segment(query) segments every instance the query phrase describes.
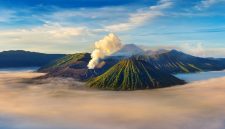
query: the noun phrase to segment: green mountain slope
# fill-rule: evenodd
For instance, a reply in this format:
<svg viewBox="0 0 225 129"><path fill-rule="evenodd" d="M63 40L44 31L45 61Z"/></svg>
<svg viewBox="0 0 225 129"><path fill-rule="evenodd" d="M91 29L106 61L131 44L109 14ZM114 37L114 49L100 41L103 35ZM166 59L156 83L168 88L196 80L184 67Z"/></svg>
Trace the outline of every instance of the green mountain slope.
<svg viewBox="0 0 225 129"><path fill-rule="evenodd" d="M41 77L41 78L56 77L69 77L73 78L77 80L85 80L92 77L96 73L89 72L87 66L88 63L91 58L89 53L77 53L75 54L71 54L64 57L60 59L54 61L43 67L38 70L38 72L44 72L48 73L46 75Z"/></svg>
<svg viewBox="0 0 225 129"><path fill-rule="evenodd" d="M152 66L146 62L141 60L137 60L133 58L131 59L126 59L122 60L103 74L95 78L91 79L88 83L89 86L92 87L111 90L129 90L148 89L159 88L171 86L176 85L184 84L185 82L171 75L158 70L153 66Z"/></svg>
<svg viewBox="0 0 225 129"><path fill-rule="evenodd" d="M82 68L86 68L87 64L91 58L89 53L78 53L74 54L71 54L67 55L64 57L53 61L43 67L38 70L38 71L43 72L47 71L48 72L55 69L56 68L74 67L76 64L80 64L81 69Z"/></svg>

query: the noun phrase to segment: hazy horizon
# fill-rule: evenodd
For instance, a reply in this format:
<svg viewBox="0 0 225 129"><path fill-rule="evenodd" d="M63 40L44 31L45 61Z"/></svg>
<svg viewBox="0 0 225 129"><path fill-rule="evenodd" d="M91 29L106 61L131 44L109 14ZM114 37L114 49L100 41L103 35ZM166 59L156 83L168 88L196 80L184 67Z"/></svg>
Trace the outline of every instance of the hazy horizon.
<svg viewBox="0 0 225 129"><path fill-rule="evenodd" d="M185 53L191 55L198 57L211 58L209 57L216 58L225 58L225 56L217 56L212 54L206 55L201 55L195 54L190 51L187 51L183 49L179 48L164 48L163 46L159 47L153 47L137 45L137 47L138 47L144 50L144 51L153 50L151 51L164 50L177 50ZM92 53L94 49L94 46L93 49L88 51L86 51L72 52L68 53L64 52L66 53L49 52L35 51L19 49L14 49L4 50L0 51L0 52L15 51L22 51L33 52L47 54L69 54L84 53ZM124 44L122 45L126 45L128 44Z"/></svg>

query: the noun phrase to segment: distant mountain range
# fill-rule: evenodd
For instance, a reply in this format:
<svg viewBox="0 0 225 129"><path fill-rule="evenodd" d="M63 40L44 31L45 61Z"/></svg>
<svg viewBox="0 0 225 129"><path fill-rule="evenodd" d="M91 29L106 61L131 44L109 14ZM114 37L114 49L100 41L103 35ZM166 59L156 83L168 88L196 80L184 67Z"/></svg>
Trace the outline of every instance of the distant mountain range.
<svg viewBox="0 0 225 129"><path fill-rule="evenodd" d="M45 75L38 78L61 77L68 77L73 78L80 81L87 81L89 86L97 88L115 90L126 90L147 89L167 87L168 86L184 84L185 82L173 76L173 74L182 73L188 73L206 71L225 70L225 58L206 58L193 56L176 50L166 50L162 49L155 51L145 51L135 45L129 44L124 46L118 51L111 56L106 57L100 60L100 63L93 69L88 69L87 65L91 59L90 53L80 53L64 55L65 54L47 54L24 51L6 51L0 53L0 68L5 67L29 67L42 66L37 72L43 72L48 73Z"/></svg>
<svg viewBox="0 0 225 129"><path fill-rule="evenodd" d="M10 51L6 51L0 52L0 68L20 67L40 67L46 65L52 61L63 57L66 55L62 54L46 54L34 52L25 51L21 50L12 50Z"/></svg>
<svg viewBox="0 0 225 129"><path fill-rule="evenodd" d="M212 71L221 70L225 69L225 59L219 58L207 58L197 57L187 54L184 53L180 51L174 50L173 50L159 54L149 55L136 55L135 57L140 60L144 60L158 69L172 74L181 73L201 72L202 71Z"/></svg>
<svg viewBox="0 0 225 129"><path fill-rule="evenodd" d="M52 77L71 77L77 80L81 80L84 81L98 76L101 75L109 70L112 66L116 65L119 61L131 58L144 61L148 63L151 67L153 67L158 70L171 74L182 73L187 73L204 71L221 70L225 69L225 59L207 58L197 57L175 50L168 50L166 51L164 50L159 53L150 54L142 53L144 54L139 54L127 57L128 56L111 56L104 58L106 59L101 60L101 63L93 70L87 68L88 63L91 58L89 53L79 53L66 56L65 57L58 60L54 61L48 65L39 69L39 72L45 72L49 73L43 78Z"/></svg>

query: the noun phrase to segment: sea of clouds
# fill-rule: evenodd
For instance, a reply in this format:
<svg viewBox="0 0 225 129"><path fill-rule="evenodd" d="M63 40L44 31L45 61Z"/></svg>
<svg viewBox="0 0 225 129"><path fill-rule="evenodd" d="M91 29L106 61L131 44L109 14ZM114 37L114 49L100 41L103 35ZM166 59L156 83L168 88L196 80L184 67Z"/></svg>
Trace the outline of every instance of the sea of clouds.
<svg viewBox="0 0 225 129"><path fill-rule="evenodd" d="M5 72L0 74L0 129L225 129L225 77L190 83L190 84L168 88L152 90L133 91L127 92L103 91L86 88L84 83L74 81L73 79L55 78L40 80L30 80L30 78L36 77L42 75L41 73L25 72Z"/></svg>

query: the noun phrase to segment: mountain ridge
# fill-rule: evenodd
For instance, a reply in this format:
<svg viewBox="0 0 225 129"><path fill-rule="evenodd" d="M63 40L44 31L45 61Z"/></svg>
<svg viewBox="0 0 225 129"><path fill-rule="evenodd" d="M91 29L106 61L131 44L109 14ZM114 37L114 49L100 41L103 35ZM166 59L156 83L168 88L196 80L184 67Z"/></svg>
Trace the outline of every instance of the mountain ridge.
<svg viewBox="0 0 225 129"><path fill-rule="evenodd" d="M198 57L187 54L180 51L174 50L169 51L169 52L156 55L147 56L141 55L137 55L136 58L141 59L146 61L157 68L173 74L178 73L182 73L199 72L204 71L221 70L225 69L224 61L222 59L212 58L208 58Z"/></svg>
<svg viewBox="0 0 225 129"><path fill-rule="evenodd" d="M131 56L134 58L145 61L159 70L172 74L181 73L188 73L206 71L216 70L220 70L225 69L225 61L222 61L222 59L216 59L218 58L213 59L197 57L190 55L184 53L176 50L171 50L171 51L164 53L153 55L137 55ZM63 65L59 65L56 67L51 66L53 65L48 65L48 67L43 67L37 71L42 72L46 72L48 73L46 77L71 77L75 79L84 81L90 79L90 78L98 76L104 73L121 60L127 59L128 57L109 56L104 59L100 60L101 63L96 67L96 69L91 70L86 67L88 63L91 58L90 53L86 53L87 58L74 59L74 61L73 62L71 58L71 62L64 66ZM64 58L68 58L69 57L65 57L60 59L60 60L64 60ZM77 54L73 54L71 55L75 55Z"/></svg>
<svg viewBox="0 0 225 129"><path fill-rule="evenodd" d="M21 50L8 50L10 51L6 51L0 52L0 68L20 67L38 67L43 66L49 63L54 60L58 59L66 55L64 54L48 54L36 52L33 52Z"/></svg>

